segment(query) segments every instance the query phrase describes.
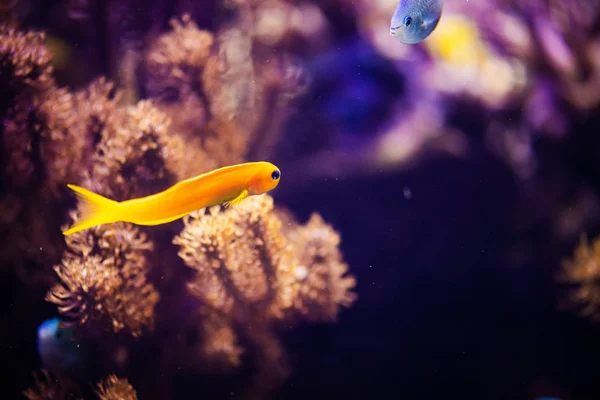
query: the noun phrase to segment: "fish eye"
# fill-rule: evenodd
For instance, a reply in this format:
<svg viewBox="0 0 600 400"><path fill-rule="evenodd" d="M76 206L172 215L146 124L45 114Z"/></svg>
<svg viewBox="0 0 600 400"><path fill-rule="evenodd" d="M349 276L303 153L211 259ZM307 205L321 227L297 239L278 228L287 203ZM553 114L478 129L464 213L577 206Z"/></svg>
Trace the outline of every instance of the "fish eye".
<svg viewBox="0 0 600 400"><path fill-rule="evenodd" d="M280 172L277 170L276 170L272 172L271 176L273 180L278 180L280 177Z"/></svg>
<svg viewBox="0 0 600 400"><path fill-rule="evenodd" d="M409 16L405 16L404 21L405 26L410 26L412 22L412 18Z"/></svg>

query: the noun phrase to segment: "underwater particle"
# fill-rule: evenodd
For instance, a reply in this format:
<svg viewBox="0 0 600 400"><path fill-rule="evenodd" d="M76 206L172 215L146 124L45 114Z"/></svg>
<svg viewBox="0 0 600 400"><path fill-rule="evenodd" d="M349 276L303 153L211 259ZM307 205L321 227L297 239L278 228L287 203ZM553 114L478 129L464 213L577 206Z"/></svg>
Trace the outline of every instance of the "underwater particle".
<svg viewBox="0 0 600 400"><path fill-rule="evenodd" d="M564 302L565 307L576 311L580 316L585 317L597 322L600 321L600 287L599 283L600 273L600 238L596 238L590 246L588 243L587 236L582 235L580 242L574 252L572 259L564 261L562 270L558 277L559 282L570 284L571 288Z"/></svg>
<svg viewBox="0 0 600 400"><path fill-rule="evenodd" d="M66 238L68 248L63 255L62 263L53 267L61 281L50 289L46 296L46 300L57 305L60 314L79 326L85 333L102 332L109 330L116 332L125 331L136 337L154 329L154 308L160 297L153 285L147 281L146 274L150 268L145 252L152 250L153 245L140 230L130 224L116 223L106 227L98 226L84 232L79 232ZM72 213L72 218L77 219L76 215Z"/></svg>
<svg viewBox="0 0 600 400"><path fill-rule="evenodd" d="M75 326L64 326L58 318L53 318L45 321L40 325L37 332L38 340L38 351L44 368L50 371L58 373L65 373L70 376L82 370L85 364L85 349L74 335Z"/></svg>
<svg viewBox="0 0 600 400"><path fill-rule="evenodd" d="M392 17L390 27L390 34L405 44L416 44L426 39L433 31L436 27L442 14L443 4L443 0L400 0L398 5Z"/></svg>
<svg viewBox="0 0 600 400"><path fill-rule="evenodd" d="M347 274L348 266L343 260L339 249L340 235L329 225L325 223L319 214L313 213L307 223L291 232L288 237L298 261L295 272L297 277L300 278L298 294L294 302L294 308L305 318L311 321L335 321L341 307L350 307L357 298L357 294L352 291L356 284L355 278Z"/></svg>
<svg viewBox="0 0 600 400"><path fill-rule="evenodd" d="M127 380L123 378L119 378L115 375L111 374L97 384L98 388L96 392L100 400L137 400L137 392Z"/></svg>
<svg viewBox="0 0 600 400"><path fill-rule="evenodd" d="M412 192L410 188L406 187L404 187L403 190L403 194L405 198L405 199L409 200L412 199Z"/></svg>

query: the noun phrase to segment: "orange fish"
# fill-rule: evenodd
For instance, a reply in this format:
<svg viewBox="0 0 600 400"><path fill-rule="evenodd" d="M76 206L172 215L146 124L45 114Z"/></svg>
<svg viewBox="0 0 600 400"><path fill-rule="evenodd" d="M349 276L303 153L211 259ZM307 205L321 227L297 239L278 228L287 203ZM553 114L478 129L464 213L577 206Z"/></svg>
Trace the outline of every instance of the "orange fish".
<svg viewBox="0 0 600 400"><path fill-rule="evenodd" d="M161 192L141 198L137 198L119 202L109 199L81 187L72 184L66 185L75 192L79 198L82 217L77 224L62 233L67 235L99 225L123 221L145 226L164 224L180 218L195 210L216 205L223 204L227 207L239 203L249 196L263 194L278 186L281 174L280 170L274 165L268 162L251 162L221 168L180 182Z"/></svg>

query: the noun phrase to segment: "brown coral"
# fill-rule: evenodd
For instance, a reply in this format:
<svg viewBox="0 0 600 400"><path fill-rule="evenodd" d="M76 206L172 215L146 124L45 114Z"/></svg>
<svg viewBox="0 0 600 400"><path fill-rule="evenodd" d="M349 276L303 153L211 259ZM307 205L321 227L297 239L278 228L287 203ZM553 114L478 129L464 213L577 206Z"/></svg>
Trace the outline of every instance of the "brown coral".
<svg viewBox="0 0 600 400"><path fill-rule="evenodd" d="M94 152L88 177L84 186L117 200L121 200L148 195L164 189L172 183L174 177L169 169L169 165L175 164L183 149L183 144L172 138L168 134L170 119L153 105L151 101L140 101L137 105L122 109L111 118L106 126L102 131L100 140Z"/></svg>
<svg viewBox="0 0 600 400"><path fill-rule="evenodd" d="M201 73L211 53L214 40L212 33L201 29L191 20L190 16L186 14L179 20L175 19L171 20L172 31L159 37L146 57L147 68L149 76L147 89L151 97L173 101L181 100L193 94L199 95L198 90L200 83Z"/></svg>
<svg viewBox="0 0 600 400"><path fill-rule="evenodd" d="M199 344L199 354L203 359L208 361L210 367L214 369L219 368L225 370L237 367L241 365L241 357L244 351L240 344L234 327L231 321L225 316L212 312L204 312L200 321L200 333L202 336L202 340Z"/></svg>
<svg viewBox="0 0 600 400"><path fill-rule="evenodd" d="M586 236L582 236L579 244L575 250L572 260L568 260L563 263L563 269L559 276L559 280L564 283L572 284L573 286L569 293L566 303L566 307L574 309L582 316L589 318L595 321L600 321L600 238L595 239L590 247Z"/></svg>
<svg viewBox="0 0 600 400"><path fill-rule="evenodd" d="M35 99L36 95L41 95L55 86L52 78L51 55L44 45L44 34L36 32L23 33L4 25L0 25L0 91L2 95L0 99L0 116L4 118L0 147L3 151L2 159L7 175L11 177L20 177L13 180L12 184L25 186L29 184L37 167L36 158L35 134L40 130L40 122L30 110L29 104Z"/></svg>
<svg viewBox="0 0 600 400"><path fill-rule="evenodd" d="M241 162L247 151L248 135L242 133L241 127L233 122L230 116L220 112L218 108L211 108L210 103L214 97L212 90L221 90L219 74L207 74L205 70L207 66L214 65L217 56L212 54L214 39L212 33L199 29L187 14L180 19L171 19L173 30L159 37L151 48L146 57L146 67L148 74L146 89L158 108L171 119L171 135L185 142L186 149L183 153L179 163L173 170L179 179L185 179L223 166Z"/></svg>
<svg viewBox="0 0 600 400"><path fill-rule="evenodd" d="M273 315L279 315L281 310L291 306L291 286L280 282L290 282L292 274L292 254L279 230L280 222L273 213L273 199L266 195L249 198L240 205L224 212L218 212L218 208L213 208L210 213L198 212L185 220L186 228L174 239L174 243L180 246L179 254L188 266L195 269L197 273L195 280L189 284L190 291L213 308L227 314L232 313L234 309L247 306L265 311Z"/></svg>
<svg viewBox="0 0 600 400"><path fill-rule="evenodd" d="M179 21L172 21L173 31L160 37L146 55L149 79L146 92L152 99L129 106L122 106L123 93L104 77L77 91L58 88L51 75L50 54L43 44L43 34L21 33L6 27L0 28L0 85L6 95L0 101L0 114L3 118L1 148L4 167L17 190L31 190L33 180L41 191L61 198L65 183L76 183L117 200L152 194L179 180L225 165L241 162L248 156L250 137L256 138L256 131L266 128L261 140L278 133L285 116L286 102L278 101L278 89L293 97L296 75L289 76L287 63L257 64L253 36L238 25L217 35L199 29L186 15ZM261 386L271 378L285 376L284 351L276 336L273 325L314 312L326 315L315 319L333 319L340 309L331 303L348 306L352 297L344 292L350 285L333 286L331 297L321 281L332 283L343 276L340 251L328 250L328 259L301 259L322 279L298 279L298 263L303 250L285 237L296 229L296 223L283 229L270 196L253 197L238 207L220 213L216 207L208 214L200 212L187 219L185 230L175 239L183 259L196 275L188 284L189 292L202 301L201 318L193 319L202 339L197 351L201 358L220 359L220 365L240 367L245 350L254 358L257 369L263 372ZM43 265L53 265L59 280L47 293L46 300L56 305L61 316L78 326L77 333L94 335L100 344L106 330L139 336L154 329L158 292L148 278L149 262L146 254L156 248L141 230L129 224L119 223L96 227L66 237L66 252ZM14 190L0 200L6 222L34 230L52 216L21 224L16 219L26 207L20 205L20 191ZM112 375L98 384L100 399L136 399L136 392L127 382ZM37 398L57 397L52 378L46 373L46 384L41 379L28 393ZM339 241L304 240L314 248L338 247ZM56 215L53 236L39 228L40 235L61 240ZM31 247L32 237L24 232L19 237L20 244ZM32 208L38 216L57 207ZM315 293L305 288L315 282L320 285ZM159 240L155 260L163 256ZM265 87L270 91L270 101L263 100Z"/></svg>
<svg viewBox="0 0 600 400"><path fill-rule="evenodd" d="M294 308L300 312L302 316L310 320L335 321L341 306L348 307L356 300L356 296L351 290L357 284L353 276L344 276L348 271L348 265L343 262L342 256L339 250L340 236L331 226L325 223L320 215L312 214L306 225L298 227L295 231L290 232L289 238L299 263L295 267L295 274L301 285L297 297L294 302Z"/></svg>
<svg viewBox="0 0 600 400"><path fill-rule="evenodd" d="M202 344L203 348L218 348L221 353L229 352L228 359L236 366L240 357L236 339L231 336L230 323L238 328L235 332L242 335L258 349L260 369L284 371L283 352L270 327L277 322L301 316L313 320L335 320L341 306L350 306L356 297L349 291L355 284L354 278L343 276L348 271L338 248L340 239L338 234L318 216L314 215L306 226L297 227L291 218L287 220L287 225L284 231L270 195L250 197L237 207L219 213L218 207L194 213L185 219L185 229L172 241L180 247L179 255L187 265L196 271L196 276L188 285L189 291L203 302L204 323L219 322L210 332L218 332L222 345ZM204 341L216 340L208 334ZM291 238L290 245L283 232Z"/></svg>
<svg viewBox="0 0 600 400"><path fill-rule="evenodd" d="M98 383L99 390L96 392L100 400L137 400L137 392L133 387L126 379L120 378L115 375L110 375Z"/></svg>
<svg viewBox="0 0 600 400"><path fill-rule="evenodd" d="M34 373L34 385L23 392L24 396L30 400L83 400L82 391L74 382L68 379L51 375L48 371L43 370L39 373ZM137 392L129 382L124 378L119 378L115 375L111 374L97 383L98 389L96 393L98 400L137 400Z"/></svg>
<svg viewBox="0 0 600 400"><path fill-rule="evenodd" d="M23 33L17 30L12 27L0 24L0 79L4 101L9 101L21 85L38 88L48 88L53 84L51 60L52 56L50 52L44 44L45 34L37 32L31 32Z"/></svg>
<svg viewBox="0 0 600 400"><path fill-rule="evenodd" d="M62 263L54 267L61 281L48 292L46 299L56 304L60 313L76 322L83 328L95 327L105 331L107 324L115 332L126 330L134 336L140 336L145 329L150 330L154 329L154 308L159 299L159 295L152 285L146 281L148 262L144 253L152 249L152 243L147 240L146 236L130 224L118 223L109 225L96 227L67 237L68 251L64 253Z"/></svg>
<svg viewBox="0 0 600 400"><path fill-rule="evenodd" d="M23 395L30 400L46 400L50 399L55 400L83 400L80 389L72 381L62 378L60 379L52 375L47 370L43 370L38 373L34 373L34 385L23 392Z"/></svg>
<svg viewBox="0 0 600 400"><path fill-rule="evenodd" d="M51 55L43 43L44 35L36 32L22 33L6 26L0 26L0 115L2 119L0 126L0 167L3 173L3 192L0 198L0 206L3 225L2 234L11 239L2 242L3 265L11 267L26 280L33 278L26 271L25 265L30 261L41 263L58 259L59 237L52 235L58 231L60 213L55 213L60 185L69 180L76 180L89 146L88 138L81 129L80 119L74 108L74 98L67 90L57 88L52 76ZM39 244L33 251L31 243ZM48 218L40 218L43 214Z"/></svg>

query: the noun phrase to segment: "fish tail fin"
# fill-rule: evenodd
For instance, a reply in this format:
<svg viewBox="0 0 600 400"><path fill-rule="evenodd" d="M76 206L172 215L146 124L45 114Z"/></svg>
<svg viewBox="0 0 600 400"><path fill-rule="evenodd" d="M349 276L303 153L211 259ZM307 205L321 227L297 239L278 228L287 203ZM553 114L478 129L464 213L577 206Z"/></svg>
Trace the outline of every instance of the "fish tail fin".
<svg viewBox="0 0 600 400"><path fill-rule="evenodd" d="M97 225L119 221L117 212L118 210L119 202L109 199L84 188L75 185L69 184L67 186L76 193L79 200L79 208L82 214L79 222L69 229L62 233L66 236L90 228Z"/></svg>

